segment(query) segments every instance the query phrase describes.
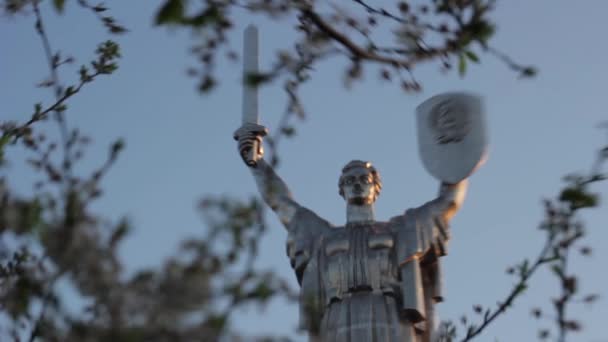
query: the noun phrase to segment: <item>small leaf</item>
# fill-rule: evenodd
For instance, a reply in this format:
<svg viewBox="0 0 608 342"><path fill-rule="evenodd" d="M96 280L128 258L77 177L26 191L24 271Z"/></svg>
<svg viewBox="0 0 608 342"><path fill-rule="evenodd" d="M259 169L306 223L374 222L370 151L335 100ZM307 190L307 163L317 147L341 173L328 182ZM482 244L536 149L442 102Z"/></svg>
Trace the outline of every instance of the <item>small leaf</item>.
<svg viewBox="0 0 608 342"><path fill-rule="evenodd" d="M273 75L266 73L249 73L245 74L245 84L251 87L256 87L264 83L271 81L271 76Z"/></svg>
<svg viewBox="0 0 608 342"><path fill-rule="evenodd" d="M294 135L295 133L295 128L291 126L286 126L281 129L282 134L283 134L288 137L290 137Z"/></svg>
<svg viewBox="0 0 608 342"><path fill-rule="evenodd" d="M212 315L207 318L205 325L217 332L219 332L224 329L227 323L228 319L229 318L225 315Z"/></svg>
<svg viewBox="0 0 608 342"><path fill-rule="evenodd" d="M563 278L564 277L563 268L557 265L553 265L551 268L551 269L555 275L556 274L559 278Z"/></svg>
<svg viewBox="0 0 608 342"><path fill-rule="evenodd" d="M205 76L202 80L199 85L199 91L204 92L202 93L208 92L213 89L216 85L216 81L213 77L209 76Z"/></svg>
<svg viewBox="0 0 608 342"><path fill-rule="evenodd" d="M595 207L598 203L598 196L595 194L585 192L584 190L578 187L570 187L564 189L560 195L559 200L563 202L568 202L573 209L578 209L588 207Z"/></svg>
<svg viewBox="0 0 608 342"><path fill-rule="evenodd" d="M466 60L464 56L464 55L461 54L459 57L458 71L461 78L462 77L465 75L467 66Z"/></svg>
<svg viewBox="0 0 608 342"><path fill-rule="evenodd" d="M109 244L111 248L114 248L117 244L120 241L126 236L130 229L130 227L128 221L123 219L120 222L116 227L112 233L110 239Z"/></svg>
<svg viewBox="0 0 608 342"><path fill-rule="evenodd" d="M204 10L200 13L190 18L185 19L185 23L186 23L195 27L200 27L212 24L220 23L224 18L221 12L217 6L210 6ZM228 21L224 21L224 24L229 23Z"/></svg>
<svg viewBox="0 0 608 342"><path fill-rule="evenodd" d="M247 295L251 298L259 299L261 301L265 301L271 297L275 294L275 290L270 287L265 283L261 282Z"/></svg>
<svg viewBox="0 0 608 342"><path fill-rule="evenodd" d="M567 330L574 331L580 331L582 327L580 323L578 321L574 320L567 320L562 323L562 327Z"/></svg>
<svg viewBox="0 0 608 342"><path fill-rule="evenodd" d="M63 12L65 5L65 0L53 0L53 4L55 8L59 13L63 13Z"/></svg>
<svg viewBox="0 0 608 342"><path fill-rule="evenodd" d="M479 59L477 55L473 52L471 51L465 51L465 54L468 59L476 63L479 63Z"/></svg>
<svg viewBox="0 0 608 342"><path fill-rule="evenodd" d="M106 7L101 4L98 5L93 7L92 9L96 12L100 13L106 11L107 9L107 7Z"/></svg>
<svg viewBox="0 0 608 342"><path fill-rule="evenodd" d="M123 149L125 145L124 140L120 139L118 139L112 144L110 150L110 154L112 159L116 158L119 152Z"/></svg>
<svg viewBox="0 0 608 342"><path fill-rule="evenodd" d="M592 249L591 248L587 246L584 246L580 248L580 253L585 256L587 256L591 255L592 251Z"/></svg>
<svg viewBox="0 0 608 342"><path fill-rule="evenodd" d="M64 95L66 96L70 96L74 94L75 92L75 88L72 86L68 86L65 90L65 91Z"/></svg>
<svg viewBox="0 0 608 342"><path fill-rule="evenodd" d="M532 67L526 67L522 69L520 75L521 78L530 78L536 76L538 72L536 68Z"/></svg>
<svg viewBox="0 0 608 342"><path fill-rule="evenodd" d="M599 295L597 294L591 294L586 296L581 300L586 303L592 303L599 299Z"/></svg>
<svg viewBox="0 0 608 342"><path fill-rule="evenodd" d="M11 138L11 136L7 133L6 133L1 137L0 138L0 152L4 146L8 144Z"/></svg>
<svg viewBox="0 0 608 342"><path fill-rule="evenodd" d="M155 20L155 24L158 25L168 24L175 23L180 23L184 19L184 15L185 9L182 0L167 0L157 14Z"/></svg>
<svg viewBox="0 0 608 342"><path fill-rule="evenodd" d="M118 25L110 25L108 28L110 32L111 33L116 34L120 34L124 33L128 31L125 27Z"/></svg>
<svg viewBox="0 0 608 342"><path fill-rule="evenodd" d="M572 277L564 277L563 280L562 284L563 288L567 290L568 292L572 294L577 292L578 286L578 281L576 277L574 276L570 276Z"/></svg>
<svg viewBox="0 0 608 342"><path fill-rule="evenodd" d="M604 147L604 148L600 150L600 157L602 160L607 159L608 159L608 147Z"/></svg>
<svg viewBox="0 0 608 342"><path fill-rule="evenodd" d="M514 291L516 294L520 294L526 290L527 289L527 285L522 283L520 284L518 284Z"/></svg>
<svg viewBox="0 0 608 342"><path fill-rule="evenodd" d="M529 268L529 262L527 259L523 261L521 265L519 265L519 273L521 276L525 276L528 272Z"/></svg>

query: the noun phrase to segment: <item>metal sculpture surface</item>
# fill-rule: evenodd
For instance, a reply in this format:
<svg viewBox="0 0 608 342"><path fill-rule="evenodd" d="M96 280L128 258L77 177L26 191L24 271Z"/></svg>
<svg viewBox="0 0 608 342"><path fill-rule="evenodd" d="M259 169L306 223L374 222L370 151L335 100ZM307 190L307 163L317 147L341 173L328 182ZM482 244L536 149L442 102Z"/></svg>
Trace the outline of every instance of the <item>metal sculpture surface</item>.
<svg viewBox="0 0 608 342"><path fill-rule="evenodd" d="M287 253L301 288L300 299L300 327L308 331L311 341L396 341L427 342L433 340L437 322L435 304L443 300L439 257L446 255L450 233L448 223L461 205L467 188L467 178L484 159L486 144L481 102L476 96L459 93L451 93L434 97L420 105L417 110L419 140L421 157L428 171L441 182L439 194L436 198L416 208L409 209L385 222L377 221L374 215L374 205L382 187L380 175L371 163L358 160L351 161L343 168L338 184L340 194L346 202L346 223L341 226L334 226L311 211L297 203L286 185L262 156L262 137L267 131L257 123L257 108L244 108L243 125L235 134L240 155L251 171L263 199L278 216L288 232ZM257 103L255 89L245 88L244 103ZM251 72L251 58L258 59L255 47L256 57L251 57L252 50L246 50L245 72ZM246 33L245 47L249 44Z"/></svg>
<svg viewBox="0 0 608 342"><path fill-rule="evenodd" d="M465 93L452 92L434 96L417 107L417 123L418 143L420 156L424 166L429 173L439 180L450 183L454 183L470 175L481 163L486 154L487 144L485 121L481 98Z"/></svg>

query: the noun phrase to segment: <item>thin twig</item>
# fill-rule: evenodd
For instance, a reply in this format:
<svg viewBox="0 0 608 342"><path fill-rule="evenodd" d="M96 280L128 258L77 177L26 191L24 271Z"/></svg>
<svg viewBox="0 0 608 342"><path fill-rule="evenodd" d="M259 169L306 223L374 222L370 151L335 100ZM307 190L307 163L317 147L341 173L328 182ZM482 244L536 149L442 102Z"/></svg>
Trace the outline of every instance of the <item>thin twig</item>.
<svg viewBox="0 0 608 342"><path fill-rule="evenodd" d="M407 68L411 66L412 61L408 60L397 59L395 58L379 55L361 47L327 23L315 12L310 8L306 8L301 11L304 16L311 20L311 21L316 27L342 45L355 57L362 59L388 64L400 66Z"/></svg>
<svg viewBox="0 0 608 342"><path fill-rule="evenodd" d="M373 7L362 0L352 0L355 2L359 4L365 8L368 12L386 17L396 21L400 23L407 23L409 22L405 19L397 16L391 13L383 8L378 9Z"/></svg>
<svg viewBox="0 0 608 342"><path fill-rule="evenodd" d="M528 280L533 276L539 267L541 265L552 261L547 255L553 244L555 237L551 233L547 233L550 234L544 246L536 260L526 273L522 274L520 281L515 285L511 291L494 312L488 315L479 326L474 329L468 331L466 337L460 341L463 342L469 341L479 334L501 314L505 312L507 309L522 292L522 287L527 285Z"/></svg>
<svg viewBox="0 0 608 342"><path fill-rule="evenodd" d="M58 68L58 63L57 58L53 53L50 42L45 30L43 20L39 8L39 1L36 0L32 2L36 19L36 30L41 38L50 73L55 95L56 101L59 101L62 97L63 90L61 86L57 70ZM68 178L62 178L64 181L65 187L64 191L67 193L71 178L72 180L71 168L67 167L70 163L70 154L69 131L65 118L61 110L55 110L55 120L58 125L62 142L63 150L63 162L62 166L65 170Z"/></svg>
<svg viewBox="0 0 608 342"><path fill-rule="evenodd" d="M523 65L517 62L510 56L494 47L490 46L485 46L486 51L493 55L505 64L514 71L520 72L524 72L527 70L533 70L533 68L529 66Z"/></svg>
<svg viewBox="0 0 608 342"><path fill-rule="evenodd" d="M58 109L61 109L61 106L71 97L80 91L83 87L83 86L91 81L96 77L102 74L101 72L96 72L92 74L91 73L89 81L81 81L78 86L75 87L71 93L64 93L61 97L57 98L55 102L45 109L39 112L34 114L28 121L21 125L11 130L5 134L11 135L16 138L20 138L26 130L26 128L37 122L46 118L48 114Z"/></svg>
<svg viewBox="0 0 608 342"><path fill-rule="evenodd" d="M352 0L363 7L364 7L367 12L373 14L379 15L393 20L401 24L409 24L413 22L402 17L396 15L383 8L377 8L373 7L364 1L362 0ZM429 30L441 33L447 33L443 29L429 23L423 23L417 22L416 25Z"/></svg>

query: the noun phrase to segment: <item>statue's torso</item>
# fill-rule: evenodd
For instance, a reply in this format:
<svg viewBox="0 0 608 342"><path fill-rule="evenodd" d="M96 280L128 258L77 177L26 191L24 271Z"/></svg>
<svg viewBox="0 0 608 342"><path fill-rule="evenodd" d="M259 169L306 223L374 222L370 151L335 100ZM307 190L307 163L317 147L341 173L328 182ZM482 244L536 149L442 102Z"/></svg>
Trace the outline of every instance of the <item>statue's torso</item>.
<svg viewBox="0 0 608 342"><path fill-rule="evenodd" d="M418 341L411 323L400 314L405 304L416 296L415 285L410 278L404 281L400 264L431 239L430 229L419 229L423 227L431 227L435 221L434 212L417 209L395 217L387 222L376 222L354 226L335 227L303 207L288 227L287 251L301 287L300 310L301 326L322 341L341 341L345 342L368 341Z"/></svg>
<svg viewBox="0 0 608 342"><path fill-rule="evenodd" d="M326 303L341 299L345 296L355 292L372 292L381 294L392 295L398 293L397 289L398 283L394 249L396 237L388 224L378 222L372 224L342 227L331 229L327 235L320 237L317 250L322 280L325 289Z"/></svg>
<svg viewBox="0 0 608 342"><path fill-rule="evenodd" d="M408 341L410 330L406 328L400 320L398 313L400 295L395 250L397 236L389 223L377 222L372 224L334 228L319 238L315 254L324 299L325 309L320 329L324 341Z"/></svg>

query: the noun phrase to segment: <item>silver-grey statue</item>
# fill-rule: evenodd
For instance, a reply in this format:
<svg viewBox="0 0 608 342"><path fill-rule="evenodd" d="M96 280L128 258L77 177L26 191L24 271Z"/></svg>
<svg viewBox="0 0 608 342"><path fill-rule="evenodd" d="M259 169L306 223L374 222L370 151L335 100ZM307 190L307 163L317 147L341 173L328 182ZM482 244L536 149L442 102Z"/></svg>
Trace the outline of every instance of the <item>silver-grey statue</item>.
<svg viewBox="0 0 608 342"><path fill-rule="evenodd" d="M449 222L461 205L467 188L467 178L484 159L486 147L484 122L479 98L464 93L450 93L433 97L418 107L418 134L421 157L430 173L441 181L439 193L436 198L416 208L409 209L385 222L375 220L374 204L380 194L382 184L379 173L370 162L352 160L343 168L338 183L339 193L346 201L346 224L336 227L296 202L287 186L263 158L262 139L267 130L258 125L257 108L244 108L243 125L235 134L240 155L251 171L263 199L278 216L288 232L287 254L301 288L300 297L300 327L308 331L311 341L343 342L370 341L429 342L435 339L437 321L435 304L443 300L439 257L446 255L447 243L450 237ZM245 89L245 102L255 102L250 99L257 96L255 89Z"/></svg>

